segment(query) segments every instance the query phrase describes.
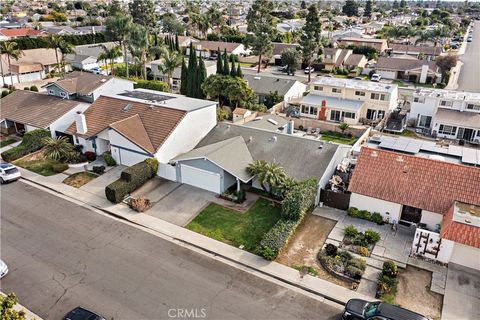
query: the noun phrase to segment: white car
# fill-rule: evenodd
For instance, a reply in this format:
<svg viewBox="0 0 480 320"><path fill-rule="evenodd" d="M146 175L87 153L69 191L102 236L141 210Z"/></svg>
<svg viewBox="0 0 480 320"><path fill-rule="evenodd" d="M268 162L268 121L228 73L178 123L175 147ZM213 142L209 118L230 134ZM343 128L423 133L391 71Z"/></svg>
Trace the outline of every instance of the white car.
<svg viewBox="0 0 480 320"><path fill-rule="evenodd" d="M371 81L379 82L381 79L382 78L381 75L380 75L376 73L374 73L371 77Z"/></svg>
<svg viewBox="0 0 480 320"><path fill-rule="evenodd" d="M13 165L9 163L4 162L0 162L0 184L7 182L18 180L21 176L21 174L19 170Z"/></svg>
<svg viewBox="0 0 480 320"><path fill-rule="evenodd" d="M313 67L308 67L304 69L304 73L307 74L313 73L315 70Z"/></svg>
<svg viewBox="0 0 480 320"><path fill-rule="evenodd" d="M8 272L9 271L7 266L4 262L4 261L0 259L0 279L4 277Z"/></svg>
<svg viewBox="0 0 480 320"><path fill-rule="evenodd" d="M90 69L90 73L91 72L94 74L106 75L106 71L103 69L99 67L95 67L95 68Z"/></svg>

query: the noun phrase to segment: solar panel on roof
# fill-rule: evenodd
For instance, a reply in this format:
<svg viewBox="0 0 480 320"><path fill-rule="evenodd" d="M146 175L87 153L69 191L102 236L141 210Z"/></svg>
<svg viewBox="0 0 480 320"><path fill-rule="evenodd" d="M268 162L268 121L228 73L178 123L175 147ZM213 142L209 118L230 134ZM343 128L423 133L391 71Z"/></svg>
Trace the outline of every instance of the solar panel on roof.
<svg viewBox="0 0 480 320"><path fill-rule="evenodd" d="M158 102L161 101L169 100L175 98L175 97L159 94L150 92L140 91L134 90L136 91L127 91L123 93L118 94L122 96L128 97L145 100L154 101Z"/></svg>

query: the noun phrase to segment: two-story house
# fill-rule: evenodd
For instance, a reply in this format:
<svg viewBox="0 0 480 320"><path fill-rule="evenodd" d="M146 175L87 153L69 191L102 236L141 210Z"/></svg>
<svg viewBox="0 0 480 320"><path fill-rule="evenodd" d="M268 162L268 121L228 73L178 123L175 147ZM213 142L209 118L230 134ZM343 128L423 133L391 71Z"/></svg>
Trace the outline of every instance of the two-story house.
<svg viewBox="0 0 480 320"><path fill-rule="evenodd" d="M300 116L326 121L335 122L343 122L354 125L365 121L365 118L369 122L375 122L384 118L386 114L397 107L398 90L398 86L394 84L388 84L357 80L325 77L319 77L310 83L310 93L303 97L300 103Z"/></svg>
<svg viewBox="0 0 480 320"><path fill-rule="evenodd" d="M367 61L366 57L361 54L353 54L353 50L349 49L331 48L325 48L324 51L323 61L326 70L331 71L337 68L347 68L352 69L358 67L362 68L366 65Z"/></svg>
<svg viewBox="0 0 480 320"><path fill-rule="evenodd" d="M462 92L437 89L421 89L414 92L409 118L411 123L415 126L424 130L425 132L441 138L456 139L480 143L480 93Z"/></svg>

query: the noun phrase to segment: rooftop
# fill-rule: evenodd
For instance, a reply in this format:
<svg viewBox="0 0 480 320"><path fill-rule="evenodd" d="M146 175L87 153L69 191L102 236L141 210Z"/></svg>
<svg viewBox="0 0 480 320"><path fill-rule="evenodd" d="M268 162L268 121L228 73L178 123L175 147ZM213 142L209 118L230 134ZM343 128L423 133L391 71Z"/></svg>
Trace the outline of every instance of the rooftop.
<svg viewBox="0 0 480 320"><path fill-rule="evenodd" d="M272 114L266 114L257 117L254 119L242 125L249 127L266 130L274 132L283 132L288 121L288 120L280 116Z"/></svg>
<svg viewBox="0 0 480 320"><path fill-rule="evenodd" d="M89 95L94 91L100 87L105 83L114 77L90 73L90 72L75 71L68 74L62 79L57 80L59 81L48 83L45 87L53 85L58 86L66 91L71 94Z"/></svg>
<svg viewBox="0 0 480 320"><path fill-rule="evenodd" d="M459 202L455 202L444 217L441 229L441 238L478 248L480 248L480 207Z"/></svg>
<svg viewBox="0 0 480 320"><path fill-rule="evenodd" d="M340 87L345 87L355 89L370 90L370 91L391 93L398 89L398 86L395 84L387 84L376 82L367 81L363 81L351 79L338 78L330 77L316 77L310 84L316 84L329 86Z"/></svg>
<svg viewBox="0 0 480 320"><path fill-rule="evenodd" d="M361 108L364 103L363 101L344 99L336 97L332 97L319 95L310 93L304 96L300 102L301 104L320 105L325 101L327 108L332 108L351 111L357 112Z"/></svg>
<svg viewBox="0 0 480 320"><path fill-rule="evenodd" d="M441 89L421 88L423 89L418 89L412 94L416 97L428 97L445 99L456 100L465 100L471 102L480 102L480 93L472 92L457 91Z"/></svg>
<svg viewBox="0 0 480 320"><path fill-rule="evenodd" d="M244 78L248 83L255 93L266 94L277 91L281 96L285 95L292 87L298 81L291 77L285 76L281 76L264 73L262 74L244 74Z"/></svg>

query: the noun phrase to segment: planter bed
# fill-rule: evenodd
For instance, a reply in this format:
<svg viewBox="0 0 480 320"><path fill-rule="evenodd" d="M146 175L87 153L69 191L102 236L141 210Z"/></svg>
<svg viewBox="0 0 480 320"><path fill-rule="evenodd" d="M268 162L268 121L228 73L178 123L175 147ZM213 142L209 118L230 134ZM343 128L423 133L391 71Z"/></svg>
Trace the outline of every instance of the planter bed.
<svg viewBox="0 0 480 320"><path fill-rule="evenodd" d="M357 284L357 285L352 285L353 289L357 287L360 281L366 268L366 264L365 259L353 257L351 254L344 250L339 250L334 245L328 244L325 248L319 251L317 257L322 267L330 274L344 281Z"/></svg>

